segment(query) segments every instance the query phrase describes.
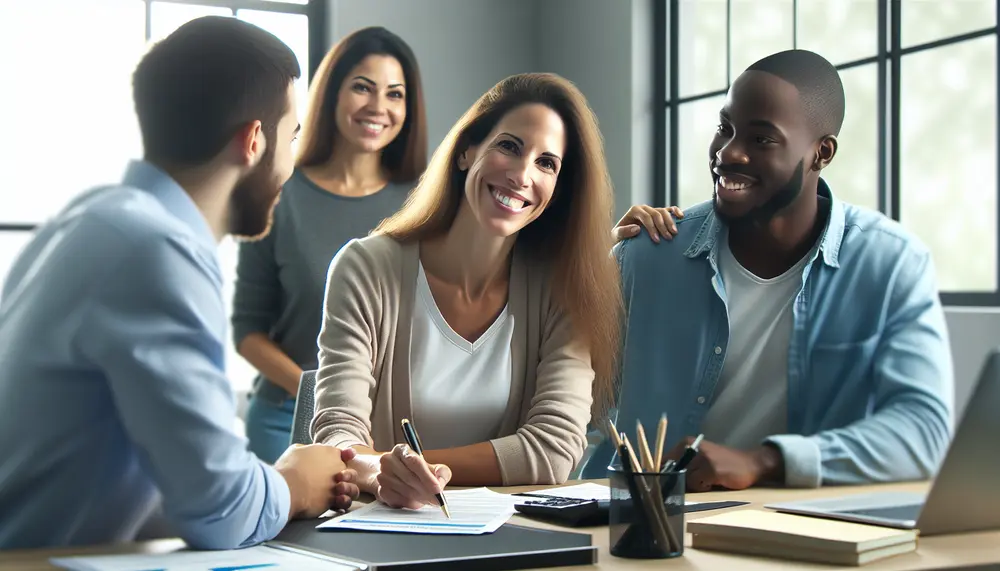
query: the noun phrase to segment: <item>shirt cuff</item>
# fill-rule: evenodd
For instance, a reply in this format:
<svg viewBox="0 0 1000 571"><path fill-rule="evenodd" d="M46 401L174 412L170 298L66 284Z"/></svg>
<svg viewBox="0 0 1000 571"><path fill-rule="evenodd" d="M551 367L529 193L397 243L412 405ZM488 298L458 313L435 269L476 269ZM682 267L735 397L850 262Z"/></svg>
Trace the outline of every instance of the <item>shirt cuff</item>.
<svg viewBox="0 0 1000 571"><path fill-rule="evenodd" d="M795 488L817 488L821 486L821 457L819 445L805 436L788 434L768 437L763 443L775 445L782 454L785 471L785 486Z"/></svg>
<svg viewBox="0 0 1000 571"><path fill-rule="evenodd" d="M272 466L261 462L260 464L264 472L266 483L266 497L261 519L253 544L271 540L278 535L288 522L291 508L290 490L284 477Z"/></svg>

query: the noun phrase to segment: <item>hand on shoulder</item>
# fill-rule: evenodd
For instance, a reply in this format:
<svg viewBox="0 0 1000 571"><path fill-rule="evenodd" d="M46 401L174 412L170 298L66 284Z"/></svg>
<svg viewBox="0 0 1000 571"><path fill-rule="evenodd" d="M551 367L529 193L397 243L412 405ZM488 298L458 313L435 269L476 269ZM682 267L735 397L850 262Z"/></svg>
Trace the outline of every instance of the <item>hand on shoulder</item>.
<svg viewBox="0 0 1000 571"><path fill-rule="evenodd" d="M657 243L662 239L670 240L679 232L673 218L681 219L685 216L683 212L677 205L663 208L656 208L645 205L633 205L618 222L611 232L616 243L637 236L640 232L640 228L645 228L653 242Z"/></svg>

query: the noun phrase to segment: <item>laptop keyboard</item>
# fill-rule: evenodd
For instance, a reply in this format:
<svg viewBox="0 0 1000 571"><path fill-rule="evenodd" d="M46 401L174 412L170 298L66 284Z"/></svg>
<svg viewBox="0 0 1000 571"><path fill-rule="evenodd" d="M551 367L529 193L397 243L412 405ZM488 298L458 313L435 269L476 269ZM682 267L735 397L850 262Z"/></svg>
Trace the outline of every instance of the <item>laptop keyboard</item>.
<svg viewBox="0 0 1000 571"><path fill-rule="evenodd" d="M874 517L891 520L910 521L916 521L922 508L921 504L908 505L879 508L871 508L852 510L843 510L841 513Z"/></svg>

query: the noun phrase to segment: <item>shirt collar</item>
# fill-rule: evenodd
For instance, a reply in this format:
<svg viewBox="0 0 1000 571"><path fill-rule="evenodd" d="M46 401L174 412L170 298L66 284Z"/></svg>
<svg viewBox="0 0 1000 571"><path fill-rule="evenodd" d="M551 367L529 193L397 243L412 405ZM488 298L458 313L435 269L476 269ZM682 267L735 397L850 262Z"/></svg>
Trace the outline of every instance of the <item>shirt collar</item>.
<svg viewBox="0 0 1000 571"><path fill-rule="evenodd" d="M217 240L206 219L188 193L172 178L165 172L155 165L147 161L135 160L129 162L123 178L123 184L132 187L148 192L156 198L167 211L187 225L204 244L215 250L218 245Z"/></svg>
<svg viewBox="0 0 1000 571"><path fill-rule="evenodd" d="M828 199L828 216L825 229L820 239L819 251L825 264L833 268L839 268L839 253L845 231L846 217L843 203L835 197L825 180L820 177L818 185L818 195ZM684 254L690 258L695 258L709 253L715 248L724 224L712 210L706 217L700 228L694 240Z"/></svg>

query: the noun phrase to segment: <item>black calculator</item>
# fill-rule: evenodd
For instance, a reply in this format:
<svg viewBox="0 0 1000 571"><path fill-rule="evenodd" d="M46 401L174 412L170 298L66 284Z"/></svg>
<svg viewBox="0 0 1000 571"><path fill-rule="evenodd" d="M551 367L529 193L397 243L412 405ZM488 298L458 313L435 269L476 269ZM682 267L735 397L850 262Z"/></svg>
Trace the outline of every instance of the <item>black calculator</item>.
<svg viewBox="0 0 1000 571"><path fill-rule="evenodd" d="M609 521L610 500L600 500L575 499L551 497L550 498L540 497L536 500L532 499L514 507L516 511L526 516L530 516L573 527L586 527L607 525Z"/></svg>

